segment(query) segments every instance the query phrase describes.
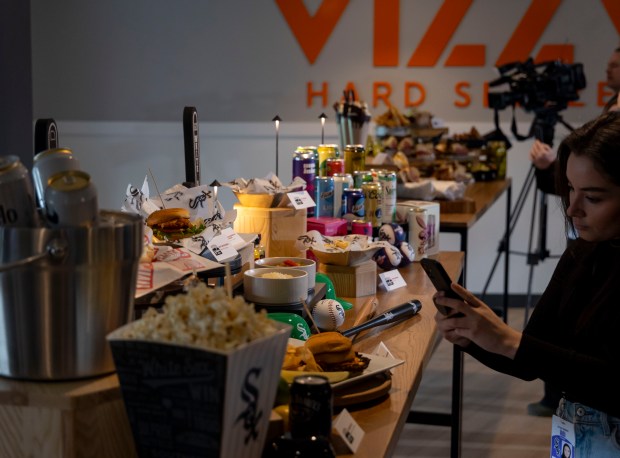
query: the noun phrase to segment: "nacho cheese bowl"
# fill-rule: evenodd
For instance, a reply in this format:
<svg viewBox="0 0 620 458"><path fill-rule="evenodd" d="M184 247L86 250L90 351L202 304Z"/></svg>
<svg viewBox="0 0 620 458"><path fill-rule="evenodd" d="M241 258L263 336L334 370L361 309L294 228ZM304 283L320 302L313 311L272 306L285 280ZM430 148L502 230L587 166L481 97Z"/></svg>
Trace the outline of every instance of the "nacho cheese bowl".
<svg viewBox="0 0 620 458"><path fill-rule="evenodd" d="M306 300L308 296L308 273L302 270L287 268L257 268L244 271L244 296L246 300L260 304L269 304L276 305L295 304Z"/></svg>
<svg viewBox="0 0 620 458"><path fill-rule="evenodd" d="M314 289L316 281L316 262L310 259L297 257L270 257L268 258L260 259L255 261L255 266L258 268L279 268L291 270L291 269L304 270L308 275L307 279L308 281L308 288L309 292ZM291 262L299 265L283 265L287 262Z"/></svg>

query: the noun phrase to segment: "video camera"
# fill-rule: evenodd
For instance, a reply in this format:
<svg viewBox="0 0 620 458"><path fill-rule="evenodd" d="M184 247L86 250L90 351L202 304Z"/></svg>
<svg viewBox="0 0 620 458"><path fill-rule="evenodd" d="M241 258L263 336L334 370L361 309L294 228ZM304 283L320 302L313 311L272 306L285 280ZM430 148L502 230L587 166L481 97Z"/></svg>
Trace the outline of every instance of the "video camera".
<svg viewBox="0 0 620 458"><path fill-rule="evenodd" d="M508 83L510 91L488 93L488 104L495 112L495 119L496 129L499 130L498 111L510 106L514 108L517 104L527 111L532 111L536 114L528 136L518 134L513 111L513 121L511 130L517 139L521 141L533 137L537 138L547 144L552 145L555 125L559 121L568 128L573 129L560 117L559 112L567 108L568 102L580 99L578 91L586 87L586 81L582 64L565 64L559 61L549 61L536 64L530 58L523 63L517 62L506 64L497 68L501 77L489 83L490 88Z"/></svg>
<svg viewBox="0 0 620 458"><path fill-rule="evenodd" d="M566 108L569 101L573 101L579 98L578 91L586 87L586 81L582 64L565 64L558 61L549 61L536 64L530 58L524 62L516 62L497 67L501 75L498 79L490 82L488 86L493 87L503 84L508 84L511 89L507 92L488 92L488 104L490 108L501 110L518 103L527 111L535 111L552 107L557 111Z"/></svg>

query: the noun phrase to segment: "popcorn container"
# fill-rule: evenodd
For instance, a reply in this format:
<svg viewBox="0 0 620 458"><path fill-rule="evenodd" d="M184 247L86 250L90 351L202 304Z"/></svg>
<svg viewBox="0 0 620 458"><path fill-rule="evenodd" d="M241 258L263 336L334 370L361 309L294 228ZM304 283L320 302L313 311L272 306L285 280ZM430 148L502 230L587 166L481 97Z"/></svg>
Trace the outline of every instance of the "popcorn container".
<svg viewBox="0 0 620 458"><path fill-rule="evenodd" d="M124 338L124 330L134 322L115 331L108 336L138 456L211 457L261 457L276 393L291 326L283 323L276 323L278 329L275 334L255 340L228 352L188 345Z"/></svg>

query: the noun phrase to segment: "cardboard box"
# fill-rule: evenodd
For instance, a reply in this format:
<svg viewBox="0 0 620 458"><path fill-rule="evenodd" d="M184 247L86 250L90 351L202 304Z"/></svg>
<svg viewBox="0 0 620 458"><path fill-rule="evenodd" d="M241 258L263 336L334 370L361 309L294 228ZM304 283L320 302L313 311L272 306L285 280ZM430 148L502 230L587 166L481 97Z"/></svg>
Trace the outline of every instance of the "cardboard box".
<svg viewBox="0 0 620 458"><path fill-rule="evenodd" d="M328 236L338 236L347 234L347 220L342 218L326 217L312 217L307 219L307 231L316 230L323 235Z"/></svg>
<svg viewBox="0 0 620 458"><path fill-rule="evenodd" d="M261 243L265 248L265 257L305 257L305 251L301 251L294 247L298 237L306 233L307 219L307 213L306 209L297 210L293 208L271 208L245 207L235 203L234 208L238 213L234 222L234 230L238 233L256 233L261 234Z"/></svg>
<svg viewBox="0 0 620 458"><path fill-rule="evenodd" d="M337 297L360 297L375 294L377 285L377 265L373 259L354 266L343 266L320 263L318 267L319 272L326 274L332 281Z"/></svg>
<svg viewBox="0 0 620 458"><path fill-rule="evenodd" d="M409 210L414 207L420 207L426 209L429 219L430 231L426 248L426 254L430 256L436 254L440 251L439 242L440 216L440 204L436 202L413 200L409 200L405 201L397 201L397 221L404 226L407 225L407 229L411 229L408 226L407 217ZM408 240L411 244L412 237L408 230Z"/></svg>

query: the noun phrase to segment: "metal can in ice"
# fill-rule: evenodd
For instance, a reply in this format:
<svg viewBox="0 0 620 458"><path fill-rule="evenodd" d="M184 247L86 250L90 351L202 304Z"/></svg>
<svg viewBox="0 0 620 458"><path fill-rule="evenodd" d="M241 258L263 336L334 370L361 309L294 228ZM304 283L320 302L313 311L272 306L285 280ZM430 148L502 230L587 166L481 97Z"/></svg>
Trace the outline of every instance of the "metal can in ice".
<svg viewBox="0 0 620 458"><path fill-rule="evenodd" d="M351 223L351 234L357 234L369 236L372 236L372 227L371 223L363 220L353 220Z"/></svg>
<svg viewBox="0 0 620 458"><path fill-rule="evenodd" d="M364 145L346 145L344 149L345 173L354 173L354 171L360 171L365 169L365 159L366 155Z"/></svg>
<svg viewBox="0 0 620 458"><path fill-rule="evenodd" d="M380 171L378 174L378 179L382 186L382 223L389 223L396 221L397 191L397 177L395 172L385 171Z"/></svg>
<svg viewBox="0 0 620 458"><path fill-rule="evenodd" d="M305 439L313 437L326 439L330 437L332 425L333 403L332 390L329 381L326 377L318 375L303 375L295 377L290 388L289 421L291 435L293 439Z"/></svg>
<svg viewBox="0 0 620 458"><path fill-rule="evenodd" d="M333 217L334 207L334 181L333 177L315 177L315 197L316 209L315 216L318 217L324 216L329 217Z"/></svg>
<svg viewBox="0 0 620 458"><path fill-rule="evenodd" d="M365 213L364 220L370 222L373 228L373 229L381 227L382 221L382 187L380 182L369 182L363 184L361 189L364 195L364 209Z"/></svg>
<svg viewBox="0 0 620 458"><path fill-rule="evenodd" d="M52 175L49 179L47 188L45 192L45 214L47 223L53 227L80 226L91 226L97 221L98 211L97 192L87 173L79 170L67 170Z"/></svg>
<svg viewBox="0 0 620 458"><path fill-rule="evenodd" d="M326 169L326 160L329 158L335 158L339 157L339 152L338 145L334 144L322 144L317 147L318 161L318 165L319 167L318 172L318 176L327 176Z"/></svg>
<svg viewBox="0 0 620 458"><path fill-rule="evenodd" d="M344 161L342 158L326 158L326 176L333 176L338 173L341 174L345 172Z"/></svg>
<svg viewBox="0 0 620 458"><path fill-rule="evenodd" d="M74 156L72 150L65 148L53 148L41 152L35 155L32 171L35 193L38 205L42 209L45 205L45 191L47 187L49 178L56 173L68 170L79 170L80 167L79 162Z"/></svg>
<svg viewBox="0 0 620 458"><path fill-rule="evenodd" d="M353 186L356 188L361 188L362 184L367 182L371 182L375 180L373 180L373 176L371 172L365 170L363 171L359 170L361 171L356 171L352 172L354 184Z"/></svg>
<svg viewBox="0 0 620 458"><path fill-rule="evenodd" d="M301 177L306 183L306 190L310 196L314 196L315 179L317 175L316 164L316 148L309 146L299 146L293 154L292 178ZM307 216L314 216L315 212L315 207L309 207L307 210Z"/></svg>
<svg viewBox="0 0 620 458"><path fill-rule="evenodd" d="M423 258L427 257L428 237L429 232L428 217L428 213L424 208L418 207L413 207L408 211L407 219L409 230L408 236L410 245L414 248L415 254L415 260L418 261Z"/></svg>
<svg viewBox="0 0 620 458"><path fill-rule="evenodd" d="M34 195L33 185L27 169L15 155L0 156L0 227L34 227L38 226L38 218Z"/></svg>
<svg viewBox="0 0 620 458"><path fill-rule="evenodd" d="M332 176L334 183L334 197L333 212L333 216L337 218L341 218L344 213L344 191L349 188L352 182L352 178L349 174L341 173L337 173Z"/></svg>

